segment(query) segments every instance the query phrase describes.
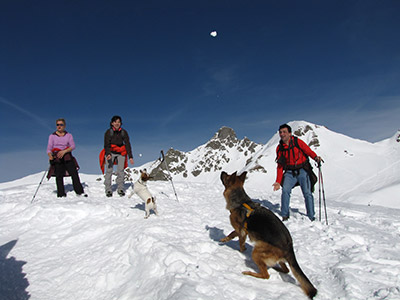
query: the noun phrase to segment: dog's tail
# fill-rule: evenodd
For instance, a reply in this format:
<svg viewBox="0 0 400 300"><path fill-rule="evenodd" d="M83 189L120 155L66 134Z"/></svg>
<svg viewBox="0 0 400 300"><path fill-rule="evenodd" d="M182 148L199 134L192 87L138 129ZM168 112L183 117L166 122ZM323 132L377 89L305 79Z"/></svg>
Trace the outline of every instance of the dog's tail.
<svg viewBox="0 0 400 300"><path fill-rule="evenodd" d="M301 287L305 294L311 299L317 294L317 290L312 284L303 272L300 267L297 261L292 246L286 258L286 259L290 267L293 274L300 284Z"/></svg>

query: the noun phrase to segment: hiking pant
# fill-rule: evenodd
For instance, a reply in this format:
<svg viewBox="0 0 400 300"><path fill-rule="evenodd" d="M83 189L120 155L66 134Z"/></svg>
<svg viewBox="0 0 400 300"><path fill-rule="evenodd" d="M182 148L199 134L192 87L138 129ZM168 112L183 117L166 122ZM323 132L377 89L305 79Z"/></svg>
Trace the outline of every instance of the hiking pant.
<svg viewBox="0 0 400 300"><path fill-rule="evenodd" d="M118 191L120 190L124 190L124 175L125 157L120 154L111 153L111 159L106 161L106 172L104 184L105 184L105 189L106 193L110 191L111 192L112 192L111 181L114 163L115 160L117 160L117 187Z"/></svg>
<svg viewBox="0 0 400 300"><path fill-rule="evenodd" d="M64 185L64 181L63 179L65 175L65 173L67 170L70 176L71 176L75 193L79 195L84 193L83 187L80 181L79 175L74 162L72 159L68 160L64 160L64 158L61 159L55 163L55 170L57 190L57 195L58 197L62 197L66 195Z"/></svg>
<svg viewBox="0 0 400 300"><path fill-rule="evenodd" d="M281 203L281 215L284 217L289 217L289 207L291 192L295 185L299 183L304 197L307 215L310 220L314 220L315 213L314 208L314 199L313 195L311 191L311 185L309 176L307 172L303 169L293 171L291 170L286 171L284 175L284 179L282 188Z"/></svg>

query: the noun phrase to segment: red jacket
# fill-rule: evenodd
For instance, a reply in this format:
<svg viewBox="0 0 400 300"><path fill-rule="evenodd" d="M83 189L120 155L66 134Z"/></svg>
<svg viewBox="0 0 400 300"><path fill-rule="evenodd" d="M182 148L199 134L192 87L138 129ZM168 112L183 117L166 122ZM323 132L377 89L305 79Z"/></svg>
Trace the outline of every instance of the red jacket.
<svg viewBox="0 0 400 300"><path fill-rule="evenodd" d="M281 184L283 176L284 167L279 161L282 155L283 155L286 161L287 166L285 167L288 169L294 169L297 167L301 168L303 164L308 160L305 154L315 160L317 154L313 151L311 149L305 142L300 139L297 139L299 148L295 145L294 136L291 136L290 140L289 145L281 142L276 149L278 166L277 164L277 175L276 182ZM284 151L280 151L280 147L284 146L283 147Z"/></svg>
<svg viewBox="0 0 400 300"><path fill-rule="evenodd" d="M120 147L112 144L110 148L111 150L111 151L120 153L121 155L125 157L124 168L126 168L128 167L127 154L127 150L125 146L126 145L124 145ZM104 149L102 149L99 155L99 161L102 172L104 174L105 165L106 161L105 157L106 155L106 150ZM114 162L114 166L116 163L117 162Z"/></svg>

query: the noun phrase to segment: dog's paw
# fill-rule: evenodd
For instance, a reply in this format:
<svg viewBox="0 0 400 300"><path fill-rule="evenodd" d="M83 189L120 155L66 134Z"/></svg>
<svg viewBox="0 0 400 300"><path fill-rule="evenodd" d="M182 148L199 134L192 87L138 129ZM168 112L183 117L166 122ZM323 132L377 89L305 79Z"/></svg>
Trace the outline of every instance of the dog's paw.
<svg viewBox="0 0 400 300"><path fill-rule="evenodd" d="M240 247L240 252L244 252L248 249L246 247Z"/></svg>
<svg viewBox="0 0 400 300"><path fill-rule="evenodd" d="M232 239L228 237L226 237L221 239L220 238L220 242L224 243L229 241Z"/></svg>
<svg viewBox="0 0 400 300"><path fill-rule="evenodd" d="M253 276L254 277L264 279L269 279L270 277L270 275L268 273L263 275L263 274L250 271L243 271L242 274L245 275Z"/></svg>
<svg viewBox="0 0 400 300"><path fill-rule="evenodd" d="M254 272L248 271L243 271L242 274L244 275L248 275L252 276Z"/></svg>

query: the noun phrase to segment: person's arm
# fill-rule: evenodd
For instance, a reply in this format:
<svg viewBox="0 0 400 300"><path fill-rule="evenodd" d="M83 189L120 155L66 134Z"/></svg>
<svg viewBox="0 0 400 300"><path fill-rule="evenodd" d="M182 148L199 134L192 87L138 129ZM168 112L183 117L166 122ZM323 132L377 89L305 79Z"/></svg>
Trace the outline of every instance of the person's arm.
<svg viewBox="0 0 400 300"><path fill-rule="evenodd" d="M313 151L311 149L305 142L300 139L298 139L298 143L300 148L303 152L314 160L318 163L323 162L323 159L319 156Z"/></svg>
<svg viewBox="0 0 400 300"><path fill-rule="evenodd" d="M277 175L275 183L273 185L273 190L276 191L280 189L283 176L283 166L281 164L277 163ZM277 158L279 154L278 153L279 145L276 150L277 156Z"/></svg>
<svg viewBox="0 0 400 300"><path fill-rule="evenodd" d="M48 141L47 149L47 153L49 158L49 160L53 160L53 156L52 151L54 142L53 144L53 135L50 135Z"/></svg>
<svg viewBox="0 0 400 300"><path fill-rule="evenodd" d="M111 136L109 132L111 130L107 130L104 135L104 143L105 155L107 160L111 159Z"/></svg>
<svg viewBox="0 0 400 300"><path fill-rule="evenodd" d="M126 148L129 159L129 163L130 162L132 166L134 163L133 157L132 150L128 133L126 130L122 129L123 130L125 131L123 140Z"/></svg>

